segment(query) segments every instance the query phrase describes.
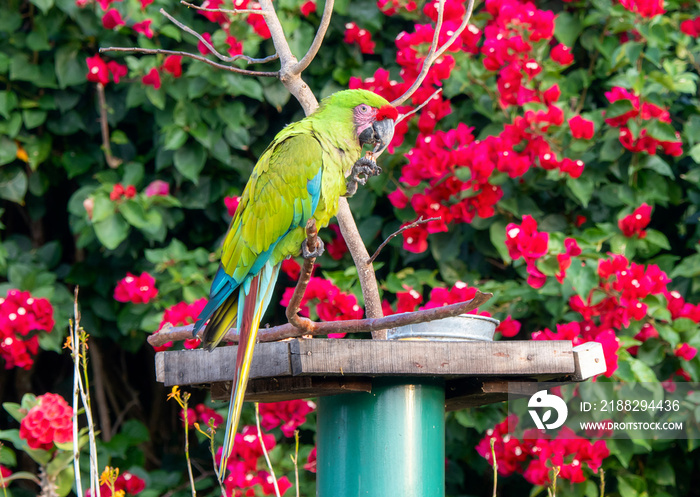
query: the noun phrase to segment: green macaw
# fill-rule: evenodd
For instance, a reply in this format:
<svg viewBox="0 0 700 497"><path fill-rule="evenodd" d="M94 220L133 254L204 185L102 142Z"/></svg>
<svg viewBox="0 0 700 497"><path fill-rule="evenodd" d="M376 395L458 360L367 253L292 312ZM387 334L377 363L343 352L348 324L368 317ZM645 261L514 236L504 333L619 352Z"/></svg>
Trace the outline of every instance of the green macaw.
<svg viewBox="0 0 700 497"><path fill-rule="evenodd" d="M200 314L194 328L194 335L206 324L203 335L203 346L210 350L217 346L230 328L238 326L239 338L236 365L219 476L223 480L237 429L248 379L253 351L261 319L269 303L282 260L299 253L306 236L305 227L308 220L313 217L318 227L325 227L338 210L339 198L347 193L346 177L359 165L361 172L368 173L365 159L360 159L363 144L375 144L374 153L381 153L391 141L398 112L387 100L366 90L347 90L335 93L322 101L317 111L300 121L291 124L280 131L259 159L244 190L238 207L224 240L221 264L212 284L208 303Z"/></svg>

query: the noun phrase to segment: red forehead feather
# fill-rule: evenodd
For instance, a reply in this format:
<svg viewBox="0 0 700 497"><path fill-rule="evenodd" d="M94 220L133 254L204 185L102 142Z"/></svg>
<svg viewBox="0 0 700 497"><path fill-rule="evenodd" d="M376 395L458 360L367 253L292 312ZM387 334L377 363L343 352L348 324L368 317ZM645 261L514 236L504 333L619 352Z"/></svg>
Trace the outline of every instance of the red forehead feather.
<svg viewBox="0 0 700 497"><path fill-rule="evenodd" d="M376 116L376 120L379 121L387 118L389 119L396 120L398 117L398 112L396 108L390 105L383 105L378 111Z"/></svg>

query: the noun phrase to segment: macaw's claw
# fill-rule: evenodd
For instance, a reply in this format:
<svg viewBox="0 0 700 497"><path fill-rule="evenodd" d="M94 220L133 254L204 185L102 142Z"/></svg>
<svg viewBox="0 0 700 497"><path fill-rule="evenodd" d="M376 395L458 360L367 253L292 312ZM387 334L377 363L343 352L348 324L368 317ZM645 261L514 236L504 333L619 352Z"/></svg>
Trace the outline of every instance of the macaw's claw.
<svg viewBox="0 0 700 497"><path fill-rule="evenodd" d="M315 258L319 257L323 254L325 250L325 246L323 241L319 238L317 238L317 242L315 250L311 251L308 249L306 240L303 241L301 247L302 255L304 259Z"/></svg>
<svg viewBox="0 0 700 497"><path fill-rule="evenodd" d="M381 174L382 170L375 161L365 155L359 159L354 164L347 182L346 189L346 196L349 197L355 194L359 184L364 185L369 177Z"/></svg>

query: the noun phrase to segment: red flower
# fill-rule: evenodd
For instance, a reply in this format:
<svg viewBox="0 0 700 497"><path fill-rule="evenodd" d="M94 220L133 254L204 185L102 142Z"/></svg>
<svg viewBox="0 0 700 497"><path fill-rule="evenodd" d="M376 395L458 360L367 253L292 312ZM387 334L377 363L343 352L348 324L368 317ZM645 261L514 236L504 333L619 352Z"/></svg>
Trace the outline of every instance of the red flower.
<svg viewBox="0 0 700 497"><path fill-rule="evenodd" d="M418 305L423 301L422 295L415 290L409 287L405 287L407 291L403 292L397 292L397 313L413 312Z"/></svg>
<svg viewBox="0 0 700 497"><path fill-rule="evenodd" d="M229 46L228 52L230 56L234 57L234 56L243 54L243 43L239 41L233 36L227 36L226 42Z"/></svg>
<svg viewBox="0 0 700 497"><path fill-rule="evenodd" d="M700 36L700 17L696 17L695 19L688 19L680 23L680 29L683 33L696 38L696 37Z"/></svg>
<svg viewBox="0 0 700 497"><path fill-rule="evenodd" d="M409 252L420 253L425 252L428 247L427 236L428 238L428 233L423 224L409 229L402 232L403 240L404 238L403 248Z"/></svg>
<svg viewBox="0 0 700 497"><path fill-rule="evenodd" d="M507 316L499 325L496 330L497 332L501 332L502 336L507 337L512 337L516 336L519 332L521 328L521 323L514 319L509 316Z"/></svg>
<svg viewBox="0 0 700 497"><path fill-rule="evenodd" d="M524 215L521 227L513 223L508 224L506 228L506 238L505 243L509 251L509 255L514 261L522 256L526 260L533 260L543 256L547 253L549 237L548 232L537 232L537 222L529 215Z"/></svg>
<svg viewBox="0 0 700 497"><path fill-rule="evenodd" d="M153 32L150 27L152 19L146 19L146 20L133 24L133 29L137 32L144 35L149 39L153 37Z"/></svg>
<svg viewBox="0 0 700 497"><path fill-rule="evenodd" d="M550 56L554 61L562 65L567 65L571 64L574 60L574 58L570 48L563 44L559 44L551 49Z"/></svg>
<svg viewBox="0 0 700 497"><path fill-rule="evenodd" d="M227 209L228 215L233 218L240 202L240 196L230 196L224 198L224 203Z"/></svg>
<svg viewBox="0 0 700 497"><path fill-rule="evenodd" d="M340 260L344 254L348 252L348 248L338 225L333 224L328 227L334 234L333 239L326 246L329 255L335 260Z"/></svg>
<svg viewBox="0 0 700 497"><path fill-rule="evenodd" d="M163 317L159 326L158 332L168 325L173 326L180 326L194 323L196 319L206 304L207 300L205 297L190 304L183 302L176 304L165 310ZM184 344L185 348L190 349L198 347L200 343L200 339L186 339ZM173 342L168 342L161 346L153 347L157 351L161 351L169 349L173 344Z"/></svg>
<svg viewBox="0 0 700 497"><path fill-rule="evenodd" d="M136 193L136 189L134 185L128 185L124 192L124 196L127 198L131 198L135 197Z"/></svg>
<svg viewBox="0 0 700 497"><path fill-rule="evenodd" d="M652 207L645 203L633 211L633 213L619 220L618 225L624 236L629 237L637 236L640 238L644 238L646 234L645 228L648 226L651 218Z"/></svg>
<svg viewBox="0 0 700 497"><path fill-rule="evenodd" d="M66 443L72 440L72 422L73 410L63 398L57 394L48 393L37 397L37 404L29 410L27 414L20 423L19 437L27 441L30 448L48 450L52 449L55 443Z"/></svg>
<svg viewBox="0 0 700 497"><path fill-rule="evenodd" d="M316 473L317 469L317 449L315 445L314 447L310 452L306 464L304 464L303 468L311 472Z"/></svg>
<svg viewBox="0 0 700 497"><path fill-rule="evenodd" d="M119 83L120 79L128 74L128 70L127 66L118 63L114 61L107 62L107 67L112 76L115 83Z"/></svg>
<svg viewBox="0 0 700 497"><path fill-rule="evenodd" d="M127 276L118 282L115 288L114 295L114 299L120 302L130 302L135 304L148 303L157 296L158 291L155 287L155 279L145 271L139 277L127 272Z"/></svg>
<svg viewBox="0 0 700 497"><path fill-rule="evenodd" d="M316 12L317 8L315 1L311 0L307 0L306 2L301 5L300 10L302 14L306 17L307 17L312 13Z"/></svg>
<svg viewBox="0 0 700 497"><path fill-rule="evenodd" d="M300 274L301 268L300 264L292 258L288 258L282 261L281 269L289 278L293 280L297 280Z"/></svg>
<svg viewBox="0 0 700 497"><path fill-rule="evenodd" d="M206 55L211 52L201 40L198 43L198 50L202 55ZM206 40L209 45L213 46L212 41L211 35L212 34L204 32L202 36L203 39Z"/></svg>
<svg viewBox="0 0 700 497"><path fill-rule="evenodd" d="M146 75L142 77L142 84L153 86L156 90L160 88L161 84L160 74L156 68L152 68Z"/></svg>
<svg viewBox="0 0 700 497"><path fill-rule="evenodd" d="M171 74L176 78L179 78L182 74L182 67L181 63L182 59L182 56L176 55L169 55L164 61L162 68L165 71Z"/></svg>
<svg viewBox="0 0 700 497"><path fill-rule="evenodd" d="M259 403L262 427L266 430L270 430L280 426L283 434L287 437L292 437L299 426L306 422L306 415L313 411L317 407L313 402L304 400L293 400L270 403Z"/></svg>
<svg viewBox="0 0 700 497"><path fill-rule="evenodd" d="M401 209L405 208L408 204L408 198L404 192L398 187L396 190L389 194L387 196L392 205L397 208Z"/></svg>
<svg viewBox="0 0 700 497"><path fill-rule="evenodd" d="M86 76L87 80L92 82L106 84L110 81L108 67L102 58L97 54L92 57L88 57L86 61L88 68L88 72Z"/></svg>
<svg viewBox="0 0 700 497"><path fill-rule="evenodd" d="M147 6L153 3L155 1L153 0L140 0L141 6L141 10L145 10Z"/></svg>
<svg viewBox="0 0 700 497"><path fill-rule="evenodd" d="M9 483L6 479L10 477L12 475L12 471L4 466L0 465L0 475L2 478L2 485L0 485L0 488L5 488L7 487Z"/></svg>
<svg viewBox="0 0 700 497"><path fill-rule="evenodd" d="M258 35L264 39L269 39L271 36L269 29L263 16L259 14L250 14L247 20L247 23L252 26L254 30Z"/></svg>
<svg viewBox="0 0 700 497"><path fill-rule="evenodd" d="M125 24L123 20L119 11L115 9L109 9L102 18L102 23L104 28L110 30Z"/></svg>
<svg viewBox="0 0 700 497"><path fill-rule="evenodd" d="M688 361L692 360L696 356L698 351L697 348L691 346L687 343L683 343L677 347L674 351L674 355Z"/></svg>
<svg viewBox="0 0 700 497"><path fill-rule="evenodd" d="M375 45L371 38L371 34L367 30L359 28L353 21L345 25L344 42L350 44L356 44L360 47L360 52L366 54L370 54L374 53Z"/></svg>
<svg viewBox="0 0 700 497"><path fill-rule="evenodd" d="M620 4L628 10L644 17L650 18L666 12L663 6L665 0L620 0Z"/></svg>
<svg viewBox="0 0 700 497"><path fill-rule="evenodd" d="M594 122L583 118L579 115L573 117L568 121L572 134L573 138L589 140L593 137L595 131L594 126Z"/></svg>

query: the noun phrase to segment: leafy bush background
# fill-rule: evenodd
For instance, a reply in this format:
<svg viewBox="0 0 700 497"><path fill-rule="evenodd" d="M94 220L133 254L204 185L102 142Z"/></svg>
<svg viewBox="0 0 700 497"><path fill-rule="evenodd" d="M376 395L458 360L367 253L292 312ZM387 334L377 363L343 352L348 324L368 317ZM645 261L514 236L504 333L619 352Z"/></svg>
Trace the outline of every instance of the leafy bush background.
<svg viewBox="0 0 700 497"><path fill-rule="evenodd" d="M214 44L222 47L225 35L204 17L174 2L157 0L143 11L137 0L127 0L118 6L131 22L152 18L153 40L128 29L104 30L98 4L80 9L73 0L3 0L0 22L0 196L2 200L1 292L16 287L51 300L57 329L41 338L42 351L32 369L1 371L0 398L17 402L24 393L70 392L71 362L60 350L72 305L71 289L79 284L83 326L91 335L91 363L102 368L105 390L123 412L110 412L114 432L100 445L105 461L145 476L151 496L183 484L182 430L178 410L165 402L166 391L153 380L153 352L144 339L159 326L164 308L205 297L216 265L216 251L229 221L223 198L240 193L259 154L282 126L304 115L279 81L229 74L187 59L181 79L164 74L160 90L144 85L140 77L163 62L163 56L112 57L128 65L130 75L106 86L112 153L124 162L114 170L107 166L101 144L96 86L86 80L86 59L107 45L194 50L195 42L156 13L161 6L199 32L213 31ZM536 331L577 320L568 303L570 296L596 286L595 262L609 251L643 264L655 263L673 279L670 285L692 304L700 301L698 209L700 205L700 122L697 87L699 50L697 40L679 31L680 22L700 14L696 2L665 1L666 14L642 19L615 2L595 0L574 3L542 2L537 7L557 12L555 39L572 47L576 62L568 68L543 61L542 88L558 83L568 119L577 105L597 125L594 141L572 141L565 122L556 138L567 156L585 161L584 174L578 180L533 167L522 179L496 174L504 193L493 216L466 224L450 223L448 232L430 235L428 252L403 251L400 237L383 253L379 275L387 301L408 284L428 299L430 288L462 281L497 295L485 310L502 319L508 314L522 323L521 340ZM351 76L367 79L384 67L398 80L395 38L425 19L419 10L386 17L372 1L339 1L323 50L303 76L319 98L347 87ZM699 484L696 441L610 443L611 455L605 462L609 495L691 495ZM674 129L681 132L684 152L680 157L631 153L620 146L617 130L604 124L602 113L611 106L602 94L613 86L629 88L672 113ZM643 321L634 322L622 332L617 379L665 380L681 366L694 382L700 380L700 360L680 361L672 353L678 343L700 346L696 323L688 319L671 320L662 297L649 297L647 321L665 323L665 335L644 345L636 358L626 352ZM462 122L474 127L478 138L498 133L521 110L502 111L495 99L495 78L474 54L460 52L443 94L452 101L452 112L437 124L439 131L452 129ZM551 277L539 291L527 285L524 265L510 261L503 241L506 224L533 215L553 239L576 237L588 269L571 270L564 284L555 283L552 258L539 268ZM504 418L500 405L448 415L448 495L485 495L490 485L490 467L473 449L486 430ZM402 223L417 217L411 208L395 209L386 196L397 188L405 153L414 145L418 131L414 120L402 147L382 160L386 173L372 180L349 202L370 251ZM319 15L301 16L297 0L281 0L277 6L293 52L300 57L313 38ZM128 272L154 274L159 292L156 302L146 305L122 304L113 299L115 284ZM326 255L320 262L323 273L342 289L362 297L348 254L338 262ZM616 222L644 202L655 206L647 238L624 238ZM347 21L370 31L378 47L370 56L341 41ZM272 54L273 47L242 20L233 27L247 54ZM115 183L136 185L139 195L116 205L108 197ZM155 178L169 182L171 196L146 198L143 189ZM597 479L558 489L569 495L597 495ZM526 492L531 486L515 475L499 482L503 492ZM314 419L302 431L302 460L312 447ZM276 449L273 460L288 472L290 443ZM267 320L282 323L283 307L274 305ZM313 495L312 474L303 474L303 494ZM490 16L479 8L472 22L481 28ZM95 199L91 220L83 205L87 198ZM204 443L194 455L209 462ZM575 216L586 216L586 224L577 228ZM279 282L279 298L288 281ZM18 487L16 495L32 494ZM546 60L546 43L539 54Z"/></svg>

